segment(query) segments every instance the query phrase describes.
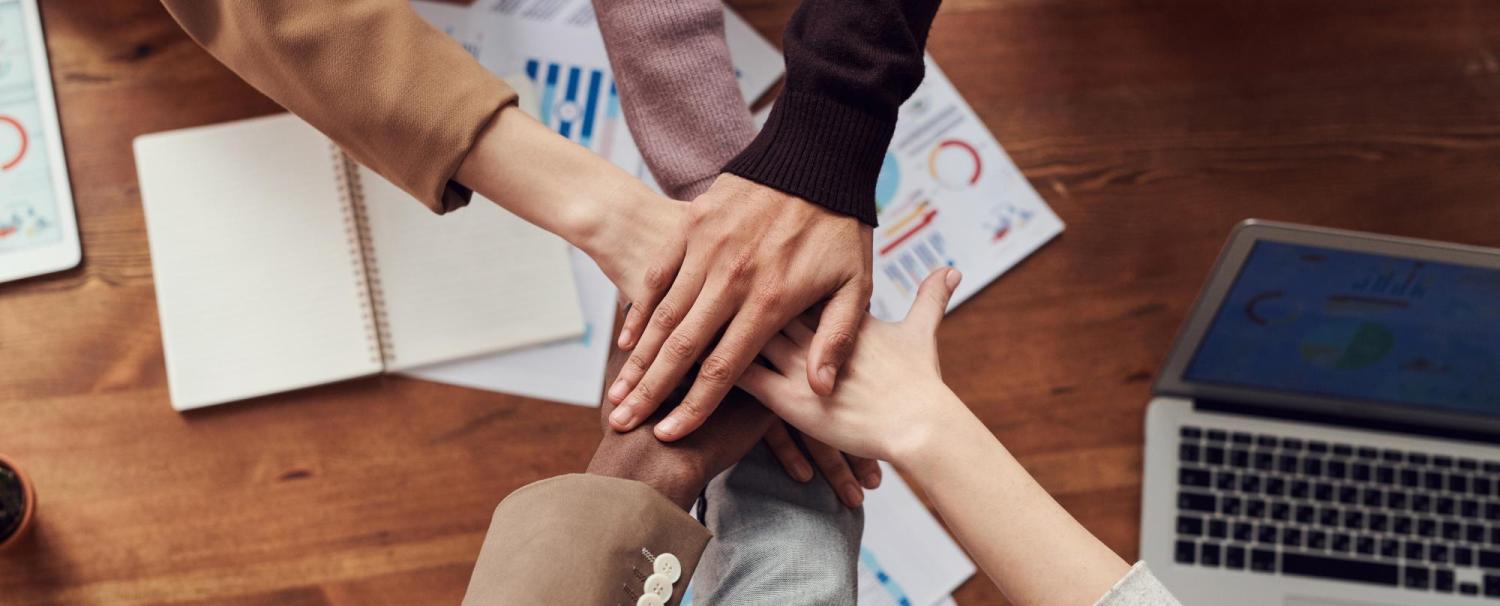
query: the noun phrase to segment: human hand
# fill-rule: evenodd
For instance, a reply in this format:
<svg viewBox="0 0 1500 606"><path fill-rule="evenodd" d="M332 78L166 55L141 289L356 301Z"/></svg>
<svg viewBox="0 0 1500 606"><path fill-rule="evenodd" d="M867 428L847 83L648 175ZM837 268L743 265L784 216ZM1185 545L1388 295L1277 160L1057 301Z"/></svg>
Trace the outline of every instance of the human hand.
<svg viewBox="0 0 1500 606"><path fill-rule="evenodd" d="M587 469L588 473L637 480L649 485L685 510L691 506L709 480L741 459L765 433L775 419L772 414L743 391L735 389L726 397L717 414L690 437L671 443L664 443L653 436L652 430L662 414L655 415L633 431L619 432L610 429L607 419L613 407L606 401L601 407L601 423L604 435ZM610 367L617 371L626 356L625 352L615 352L610 359ZM667 397L668 403L674 402L683 394L681 389Z"/></svg>
<svg viewBox="0 0 1500 606"><path fill-rule="evenodd" d="M809 455L816 463L824 478L846 506L851 508L861 506L863 499L863 489L876 489L880 484L883 473L877 461L865 458L846 455L837 449L806 435L794 437L785 423L778 420L772 423L764 438L768 448L778 460L788 475L799 482L809 482L813 476L813 471L808 459ZM798 446L799 438L806 452Z"/></svg>
<svg viewBox="0 0 1500 606"><path fill-rule="evenodd" d="M958 270L944 269L932 273L921 285L915 303L904 320L893 324L866 317L838 388L829 397L814 392L803 379L815 333L799 319L770 340L762 354L775 369L753 364L737 383L784 420L811 437L852 455L900 463L911 447L925 443L953 419L951 412L965 410L942 381L934 335L960 277Z"/></svg>
<svg viewBox="0 0 1500 606"><path fill-rule="evenodd" d="M665 297L635 301L620 333L619 346L634 351L608 394L608 402L619 405L610 418L612 428L627 431L652 414L701 356L703 361L692 388L669 416L653 429L659 439L671 441L687 435L704 422L770 338L796 316L826 299L817 333L810 336L806 381L820 394L832 393L838 373L851 351L871 293L871 229L852 217L836 214L811 203L727 173L688 207L686 252L675 275L664 270L674 264L665 262L650 266L646 282L648 295L671 282ZM702 355L722 328L724 333L707 357Z"/></svg>

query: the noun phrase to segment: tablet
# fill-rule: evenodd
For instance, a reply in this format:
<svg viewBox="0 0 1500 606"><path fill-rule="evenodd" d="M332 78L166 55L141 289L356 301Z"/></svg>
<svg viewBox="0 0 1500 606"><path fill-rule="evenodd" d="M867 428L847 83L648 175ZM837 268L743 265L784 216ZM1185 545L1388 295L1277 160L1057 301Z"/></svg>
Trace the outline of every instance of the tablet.
<svg viewBox="0 0 1500 606"><path fill-rule="evenodd" d="M76 267L80 259L79 241L42 29L35 0L0 0L0 282Z"/></svg>

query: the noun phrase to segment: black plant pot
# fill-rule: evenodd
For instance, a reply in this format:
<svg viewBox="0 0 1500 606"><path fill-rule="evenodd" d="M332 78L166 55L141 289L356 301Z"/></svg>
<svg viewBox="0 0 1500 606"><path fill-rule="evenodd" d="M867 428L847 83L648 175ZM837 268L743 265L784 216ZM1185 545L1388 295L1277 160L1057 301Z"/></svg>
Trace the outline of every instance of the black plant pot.
<svg viewBox="0 0 1500 606"><path fill-rule="evenodd" d="M19 542L32 524L36 506L35 492L29 479L20 468L10 459L0 454L0 551Z"/></svg>

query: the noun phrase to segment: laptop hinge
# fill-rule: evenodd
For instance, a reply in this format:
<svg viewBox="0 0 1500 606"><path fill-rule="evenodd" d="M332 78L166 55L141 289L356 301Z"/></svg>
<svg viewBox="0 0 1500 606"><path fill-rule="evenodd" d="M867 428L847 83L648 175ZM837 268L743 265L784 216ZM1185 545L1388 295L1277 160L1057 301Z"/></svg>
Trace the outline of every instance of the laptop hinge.
<svg viewBox="0 0 1500 606"><path fill-rule="evenodd" d="M1223 400L1195 398L1194 408L1200 411L1260 418L1266 418L1324 425L1336 428L1351 428L1426 437L1474 442L1490 445L1500 443L1500 435L1491 432L1427 426L1376 419L1334 415L1264 406Z"/></svg>

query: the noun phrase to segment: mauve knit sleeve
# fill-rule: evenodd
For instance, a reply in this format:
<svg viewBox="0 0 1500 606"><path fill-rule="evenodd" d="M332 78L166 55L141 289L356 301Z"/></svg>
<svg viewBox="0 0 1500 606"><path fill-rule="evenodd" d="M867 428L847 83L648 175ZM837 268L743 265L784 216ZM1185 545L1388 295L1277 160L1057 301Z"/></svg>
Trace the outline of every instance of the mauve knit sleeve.
<svg viewBox="0 0 1500 606"><path fill-rule="evenodd" d="M725 166L725 171L803 198L837 212L854 216L870 226L875 224L874 184L893 132L899 107L915 90L923 78L925 43L940 0L804 0L789 22L782 39L787 69L786 83L771 112L768 122L747 148Z"/></svg>
<svg viewBox="0 0 1500 606"><path fill-rule="evenodd" d="M756 136L749 109L739 90L724 35L724 8L719 0L594 0L594 6L616 81L628 127L654 177L667 194L678 199L690 199L705 191L724 166Z"/></svg>

